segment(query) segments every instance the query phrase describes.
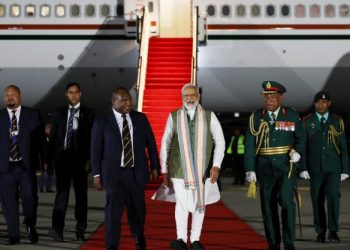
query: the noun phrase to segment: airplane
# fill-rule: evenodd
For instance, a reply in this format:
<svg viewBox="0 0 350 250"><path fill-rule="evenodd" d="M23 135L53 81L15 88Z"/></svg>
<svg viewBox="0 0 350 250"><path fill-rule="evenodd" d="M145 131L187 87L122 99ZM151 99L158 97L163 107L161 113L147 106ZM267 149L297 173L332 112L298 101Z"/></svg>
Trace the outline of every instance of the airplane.
<svg viewBox="0 0 350 250"><path fill-rule="evenodd" d="M350 106L347 98L350 88L347 82L350 77L350 0L326 0L297 0L193 0L192 4L199 8L198 85L202 88L202 105L217 112L243 113L250 112L262 106L261 81L272 80L282 83L288 88L283 103L300 111L304 111L311 107L314 94L323 89L329 90L336 110L350 119ZM57 1L39 0L23 0L17 3L10 0L0 0L0 85L2 89L9 84L16 84L23 90L24 104L38 108L44 113L48 113L58 106L64 103L64 87L68 82L76 81L82 84L82 99L89 105L101 111L110 104L110 93L117 86L123 86L133 91L137 80L138 55L139 51L138 35L137 6L144 5L150 9L152 24L151 36L159 35L159 6L164 0L93 0L61 0Z"/></svg>

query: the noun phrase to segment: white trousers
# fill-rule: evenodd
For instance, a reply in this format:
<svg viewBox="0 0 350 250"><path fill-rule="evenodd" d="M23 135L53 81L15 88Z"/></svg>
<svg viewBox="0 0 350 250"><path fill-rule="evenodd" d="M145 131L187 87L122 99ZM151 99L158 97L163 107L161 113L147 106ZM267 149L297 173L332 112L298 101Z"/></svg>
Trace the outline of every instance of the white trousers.
<svg viewBox="0 0 350 250"><path fill-rule="evenodd" d="M172 178L173 187L174 187L176 201L175 212L175 217L177 233L177 239L181 239L187 242L188 236L187 234L188 230L188 216L191 211L192 217L190 240L192 244L195 241L199 241L201 233L205 213L198 213L196 210L198 199L197 190L188 190L185 188L185 184L183 179Z"/></svg>

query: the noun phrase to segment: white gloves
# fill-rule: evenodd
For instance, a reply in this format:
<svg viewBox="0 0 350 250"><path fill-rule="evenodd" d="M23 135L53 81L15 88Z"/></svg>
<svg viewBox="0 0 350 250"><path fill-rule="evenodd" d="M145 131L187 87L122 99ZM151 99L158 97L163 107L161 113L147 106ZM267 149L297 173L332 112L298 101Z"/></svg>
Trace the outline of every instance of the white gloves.
<svg viewBox="0 0 350 250"><path fill-rule="evenodd" d="M347 179L348 177L349 179L349 175L347 174L341 174L341 181L343 181Z"/></svg>
<svg viewBox="0 0 350 250"><path fill-rule="evenodd" d="M299 176L303 179L305 180L309 180L310 179L310 175L309 175L308 171L302 171Z"/></svg>
<svg viewBox="0 0 350 250"><path fill-rule="evenodd" d="M290 158L290 159L293 163L297 163L300 159L301 158L300 154L293 149L292 149L289 154Z"/></svg>
<svg viewBox="0 0 350 250"><path fill-rule="evenodd" d="M249 182L256 182L257 180L256 175L254 171L250 171L246 172L246 180Z"/></svg>

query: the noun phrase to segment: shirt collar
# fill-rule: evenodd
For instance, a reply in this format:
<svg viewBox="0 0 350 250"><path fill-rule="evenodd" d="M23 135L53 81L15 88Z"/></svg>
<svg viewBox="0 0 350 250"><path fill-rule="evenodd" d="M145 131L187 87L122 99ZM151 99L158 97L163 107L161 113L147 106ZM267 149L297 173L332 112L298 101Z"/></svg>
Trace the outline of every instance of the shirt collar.
<svg viewBox="0 0 350 250"><path fill-rule="evenodd" d="M80 107L80 102L78 102L75 106L69 105L71 104L68 105L70 110L72 108L79 109Z"/></svg>
<svg viewBox="0 0 350 250"><path fill-rule="evenodd" d="M16 107L18 108L12 109L7 108L8 113L12 115L12 111L15 110L16 110L16 114L20 113L21 109L21 104L20 106Z"/></svg>
<svg viewBox="0 0 350 250"><path fill-rule="evenodd" d="M317 112L316 113L316 114L318 118L319 122L323 116L327 122L329 116L329 112L326 113L322 115Z"/></svg>
<svg viewBox="0 0 350 250"><path fill-rule="evenodd" d="M117 119L122 119L122 116L123 114L117 111L113 108L112 109L114 114ZM127 118L129 115L129 113L125 114L126 116Z"/></svg>
<svg viewBox="0 0 350 250"><path fill-rule="evenodd" d="M269 116L271 116L272 113L274 113L276 118L277 118L281 107L280 105L274 112L270 111L268 111Z"/></svg>

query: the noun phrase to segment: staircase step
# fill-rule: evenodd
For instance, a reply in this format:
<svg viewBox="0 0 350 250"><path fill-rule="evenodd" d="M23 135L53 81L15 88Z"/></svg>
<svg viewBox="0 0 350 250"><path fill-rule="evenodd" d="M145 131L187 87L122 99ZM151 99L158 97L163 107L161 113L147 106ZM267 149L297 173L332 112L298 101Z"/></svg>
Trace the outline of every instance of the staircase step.
<svg viewBox="0 0 350 250"><path fill-rule="evenodd" d="M152 69L152 72L147 72L146 78L149 79L167 78L191 78L191 72L185 72L187 73L179 72L154 72Z"/></svg>
<svg viewBox="0 0 350 250"><path fill-rule="evenodd" d="M153 52L170 52L168 51L177 52L187 52L192 53L192 44L188 44L183 45L181 44L177 46L170 45L168 46L157 46L155 45L149 48L148 52L150 53Z"/></svg>
<svg viewBox="0 0 350 250"><path fill-rule="evenodd" d="M163 51L149 52L148 54L148 58L159 57L186 57L191 58L192 56L192 51L172 51L172 49L169 51Z"/></svg>
<svg viewBox="0 0 350 250"><path fill-rule="evenodd" d="M152 68L153 67L187 67L191 68L192 60L184 61L163 61L151 60L153 61L148 61L147 68L148 69Z"/></svg>

